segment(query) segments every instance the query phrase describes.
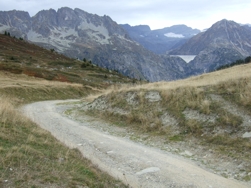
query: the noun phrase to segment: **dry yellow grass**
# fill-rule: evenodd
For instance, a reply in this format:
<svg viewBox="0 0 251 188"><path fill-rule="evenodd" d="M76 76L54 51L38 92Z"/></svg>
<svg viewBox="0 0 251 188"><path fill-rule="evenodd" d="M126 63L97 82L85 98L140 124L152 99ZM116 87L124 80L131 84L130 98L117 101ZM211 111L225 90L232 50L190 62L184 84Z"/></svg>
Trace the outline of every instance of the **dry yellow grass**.
<svg viewBox="0 0 251 188"><path fill-rule="evenodd" d="M146 122L141 124L151 124L151 120L155 119L156 116L152 115L147 115L144 118L141 114L146 114L145 110L149 107L149 103L144 99L144 95L149 91L158 91L161 95L163 108L168 104L171 111L178 119L182 119L182 111L186 108L194 109L206 115L208 115L213 112L219 112L220 105L210 100L209 94L217 94L221 95L226 99L230 100L230 101L248 109L251 107L251 63L249 64L241 65L226 69L214 72L192 77L182 80L166 82L159 82L140 85L115 85L104 91L98 94L88 96L86 100L91 101L102 95L107 96L108 101L114 106L121 107L122 103L125 110L130 109L130 106L126 105L125 97L125 93L129 91L136 92L140 101L138 106L137 113L134 110L131 115L128 115L129 123L135 121ZM236 117L230 115L228 121L236 121ZM180 124L185 124L189 122L182 120ZM152 112L158 109L157 105L155 108L151 109ZM140 120L145 119L145 121ZM112 100L108 99L112 98Z"/></svg>
<svg viewBox="0 0 251 188"><path fill-rule="evenodd" d="M19 188L26 187L99 187L126 187L122 183L115 180L92 165L90 161L84 159L79 151L75 149L70 149L66 147L57 140L48 132L42 129L26 118L17 110L17 100L19 100L18 104L31 101L52 99L73 98L80 95L84 95L85 90L82 85L56 82L51 82L40 79L28 77L24 75L15 75L8 73L0 72L0 187L15 187ZM20 97L25 99L20 102Z"/></svg>
<svg viewBox="0 0 251 188"><path fill-rule="evenodd" d="M201 113L208 115L214 111L215 113L219 109L220 105L210 100L210 94L218 94L236 104L247 109L251 108L251 63L249 64L241 65L218 71L188 78L181 80L166 82L160 82L137 85L115 85L106 90L105 90L98 94L88 96L86 100L91 101L104 94L113 106L123 107L126 111L131 108L126 105L125 97L125 93L129 91L136 92L140 102L137 110L138 114L134 112L128 119L133 119L136 121L136 116L140 119L147 119L146 117L142 118L140 114L145 112L146 106L150 104L144 99L144 95L149 91L157 91L161 94L162 100L161 102L164 108L168 104L170 109L178 119L182 118L182 110L187 107L188 108L197 110ZM148 120L144 121L150 123L154 116L150 115L149 116ZM233 118L227 121L235 121L236 117L232 116ZM151 109L152 112L159 108ZM182 124L187 123L182 120ZM112 98L112 100L108 99Z"/></svg>
<svg viewBox="0 0 251 188"><path fill-rule="evenodd" d="M140 88L150 90L157 89L164 90L169 89L173 89L181 87L191 86L192 87L209 86L213 86L218 84L224 82L241 79L242 78L250 78L251 76L251 64L247 64L243 65L237 66L231 68L218 71L210 73L208 73L198 76L191 77L183 80L180 80L168 82L162 82L152 83L144 85L138 86L135 88Z"/></svg>
<svg viewBox="0 0 251 188"><path fill-rule="evenodd" d="M48 81L40 78L30 77L26 75L18 74L12 74L8 72L0 71L0 96L8 96L16 105L21 104L37 101L59 99L79 98L85 96L94 89L90 87L84 86L81 84L70 83L54 81Z"/></svg>
<svg viewBox="0 0 251 188"><path fill-rule="evenodd" d="M238 108L250 115L251 101L251 64L241 65L219 71L196 76L181 80L166 82L159 82L140 85L120 85L114 86L104 91L98 95L89 95L87 100L91 101L103 94L96 102L103 100L107 106L107 110L100 110L98 104L96 109L91 109L88 114L101 117L105 120L113 122L115 124L129 126L139 134L161 135L165 137L167 141L182 141L189 142L195 138L197 144L207 148L214 148L218 154L227 157L229 153L235 153L232 159L236 158L240 159L248 164L246 170L250 169L250 159L249 157L251 149L250 139L242 138L241 135L245 132L250 132L251 128L242 126L243 120L242 116L238 113ZM214 96L220 98L236 107L233 113L227 110L222 101L215 100ZM160 100L152 102L147 99L148 93L156 93L160 96ZM128 113L119 113L116 108ZM163 121L166 117L168 121Z"/></svg>
<svg viewBox="0 0 251 188"><path fill-rule="evenodd" d="M185 120L183 116L183 111L187 108L195 110L202 114L209 115L212 113L218 113L219 119L217 126L222 124L222 126L227 125L235 125L239 126L241 124L241 120L240 120L232 114L225 115L221 109L221 104L218 104L210 99L210 94L216 94L221 95L225 98L243 107L250 108L251 106L251 64L246 64L223 70L181 80L166 82L149 83L142 85L120 85L114 86L107 90L95 95L91 95L87 97L90 102L101 95L107 96L106 99L113 107L118 107L130 111L132 107L125 101L126 96L125 93L132 91L137 93L139 105L129 113L127 119L129 123L137 122L143 125L149 127L156 123L157 126L160 117L157 116L159 109L170 111L179 121L180 125L188 126L191 122ZM160 93L162 100L156 106L148 102L145 98L145 96L148 91L157 91ZM156 120L154 124L153 120Z"/></svg>
<svg viewBox="0 0 251 188"><path fill-rule="evenodd" d="M91 94L88 98L90 101L102 95L106 95L112 92L128 91L145 89L143 90L160 90L158 91L165 90L174 89L182 87L195 87L210 86L214 86L224 82L233 81L243 78L251 78L251 64L244 64L246 65L241 65L222 70L221 70L214 72L192 77L185 79L173 81L164 81L139 85L124 84L118 85L114 85L98 94L92 95Z"/></svg>
<svg viewBox="0 0 251 188"><path fill-rule="evenodd" d="M0 88L11 88L16 87L14 88L23 87L29 87L38 88L43 86L45 87L49 86L54 87L66 87L70 86L77 87L82 87L82 85L80 84L70 83L54 81L48 81L40 78L30 77L26 75L20 74L12 74L8 72L6 72L0 71Z"/></svg>
<svg viewBox="0 0 251 188"><path fill-rule="evenodd" d="M12 103L12 100L9 98L5 96L0 96L0 111L1 123L5 124L6 122L10 122L15 124L17 122L22 121L26 121L27 119L19 113L17 111Z"/></svg>

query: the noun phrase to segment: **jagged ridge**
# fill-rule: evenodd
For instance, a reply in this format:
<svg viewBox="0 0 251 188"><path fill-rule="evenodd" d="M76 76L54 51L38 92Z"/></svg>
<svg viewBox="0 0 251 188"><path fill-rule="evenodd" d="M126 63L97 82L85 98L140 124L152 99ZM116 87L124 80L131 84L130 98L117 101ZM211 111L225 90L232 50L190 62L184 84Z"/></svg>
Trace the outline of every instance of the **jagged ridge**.
<svg viewBox="0 0 251 188"><path fill-rule="evenodd" d="M49 48L53 48L62 53L70 57L77 58L89 58L96 64L110 69L117 70L122 73L129 76L142 79L146 79L151 81L170 80L182 78L184 74L183 69L176 68L186 66L186 63L180 58L163 57L156 55L145 49L133 40L131 40L126 31L115 22L108 16L99 17L101 16L91 14L79 9L72 9L65 7L56 11L52 9L39 12L31 18L27 12L17 11L1 12L0 29L2 32L7 30L16 36L20 36L39 45Z"/></svg>

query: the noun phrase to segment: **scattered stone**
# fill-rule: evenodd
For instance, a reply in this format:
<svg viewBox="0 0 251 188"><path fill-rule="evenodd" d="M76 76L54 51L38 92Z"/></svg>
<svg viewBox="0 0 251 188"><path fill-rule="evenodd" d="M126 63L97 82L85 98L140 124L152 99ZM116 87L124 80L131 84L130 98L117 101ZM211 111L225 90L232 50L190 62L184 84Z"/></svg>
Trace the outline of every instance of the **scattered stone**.
<svg viewBox="0 0 251 188"><path fill-rule="evenodd" d="M244 164L242 163L238 165L238 168L243 168L244 166Z"/></svg>
<svg viewBox="0 0 251 188"><path fill-rule="evenodd" d="M91 103L86 106L88 109L97 109L102 110L107 109L108 105L105 99L105 96L102 96L96 99Z"/></svg>
<svg viewBox="0 0 251 188"><path fill-rule="evenodd" d="M59 158L59 160L58 160L60 163L64 161L64 158Z"/></svg>
<svg viewBox="0 0 251 188"><path fill-rule="evenodd" d="M190 109L189 110L188 108L184 110L183 113L184 114L186 119L193 119L203 122L209 122L214 123L217 117L216 115L206 115L198 112L198 111Z"/></svg>
<svg viewBox="0 0 251 188"><path fill-rule="evenodd" d="M151 92L147 92L145 96L145 99L148 99L149 102L157 102L161 100L161 96L160 96L159 92L155 91L149 91Z"/></svg>
<svg viewBox="0 0 251 188"><path fill-rule="evenodd" d="M242 138L251 138L251 132L245 132L242 136Z"/></svg>
<svg viewBox="0 0 251 188"><path fill-rule="evenodd" d="M149 167L151 168L147 168L143 170L136 173L136 175L142 175L143 174L156 172L160 170L158 167Z"/></svg>
<svg viewBox="0 0 251 188"><path fill-rule="evenodd" d="M107 110L121 115L126 115L130 113L120 108L114 107L116 108L110 109Z"/></svg>
<svg viewBox="0 0 251 188"><path fill-rule="evenodd" d="M164 126L177 125L178 123L176 119L171 116L167 113L165 113L161 116L160 120L161 118L162 123Z"/></svg>
<svg viewBox="0 0 251 188"><path fill-rule="evenodd" d="M135 92L128 92L126 95L126 100L128 104L133 105L137 105L138 104L137 97L137 93Z"/></svg>
<svg viewBox="0 0 251 188"><path fill-rule="evenodd" d="M185 150L185 151L179 154L183 155L188 156L190 157L194 155L189 151Z"/></svg>

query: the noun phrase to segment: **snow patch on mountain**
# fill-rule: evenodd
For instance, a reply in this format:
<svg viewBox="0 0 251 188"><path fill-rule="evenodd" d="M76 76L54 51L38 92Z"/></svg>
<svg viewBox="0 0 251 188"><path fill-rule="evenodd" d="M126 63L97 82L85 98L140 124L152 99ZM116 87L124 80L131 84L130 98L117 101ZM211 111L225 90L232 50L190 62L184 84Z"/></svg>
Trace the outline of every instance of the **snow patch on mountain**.
<svg viewBox="0 0 251 188"><path fill-rule="evenodd" d="M0 28L3 33L5 31L11 29L11 27L9 26L0 24Z"/></svg>
<svg viewBox="0 0 251 188"><path fill-rule="evenodd" d="M32 30L28 30L30 31L27 33L28 40L31 41L35 42L36 43L44 43L49 42L48 39L49 38L45 38L40 34Z"/></svg>
<svg viewBox="0 0 251 188"><path fill-rule="evenodd" d="M70 36L72 36L79 37L79 36L75 29L64 27L57 27L59 28L54 28L52 31L53 35L56 37L62 38L66 38Z"/></svg>
<svg viewBox="0 0 251 188"><path fill-rule="evenodd" d="M170 32L170 33L163 34L167 37L172 38L184 38L185 36L181 34L178 34Z"/></svg>
<svg viewBox="0 0 251 188"><path fill-rule="evenodd" d="M95 40L101 44L109 44L109 38L110 40L109 32L106 27L102 24L97 26L92 23L89 23L85 20L83 20L81 24L78 27L78 29L85 31L86 31L90 38L97 39Z"/></svg>

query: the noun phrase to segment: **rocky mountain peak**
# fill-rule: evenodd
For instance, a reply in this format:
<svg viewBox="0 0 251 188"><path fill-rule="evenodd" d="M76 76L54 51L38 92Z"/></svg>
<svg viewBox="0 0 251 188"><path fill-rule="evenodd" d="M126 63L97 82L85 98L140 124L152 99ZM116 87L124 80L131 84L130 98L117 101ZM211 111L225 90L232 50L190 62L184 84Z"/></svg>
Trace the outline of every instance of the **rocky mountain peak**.
<svg viewBox="0 0 251 188"><path fill-rule="evenodd" d="M9 31L17 37L24 36L25 39L49 49L53 49L70 57L82 59L84 58L89 59L95 64L112 70L116 70L125 75L136 78L145 79L150 81L169 80L177 79L185 76L183 74L185 69L180 68L187 65L181 58L166 57L162 57L152 53L144 48L136 42L131 39L126 31L108 16L99 16L95 14L91 14L79 9L72 9L64 6L56 11L52 9L48 10L43 10L39 12L31 18L29 16L23 20L13 16L0 11L0 15L4 14L3 20L0 21L0 32ZM20 22L20 26L16 24Z"/></svg>
<svg viewBox="0 0 251 188"><path fill-rule="evenodd" d="M178 49L171 52L171 54L178 54L197 55L194 60L189 63L193 68L191 75L198 74L203 74L201 73L212 71L223 65L229 64L239 59L242 59L246 57L251 55L251 33L248 29L233 21L229 21L225 19L212 25L212 27L205 31L193 37L182 46Z"/></svg>
<svg viewBox="0 0 251 188"><path fill-rule="evenodd" d="M12 19L18 20L19 19L24 19L26 20L30 18L30 16L28 12L16 10L12 10L10 11L1 11L0 14L1 15L0 19L2 20L9 21L13 21ZM8 20L7 18L8 16Z"/></svg>
<svg viewBox="0 0 251 188"><path fill-rule="evenodd" d="M215 23L210 27L213 28L220 28L220 27L224 28L231 27L229 28L233 27L236 27L241 26L239 24L231 20L224 19L222 20L221 20Z"/></svg>
<svg viewBox="0 0 251 188"><path fill-rule="evenodd" d="M39 12L33 17L32 18L32 22L36 23L32 25L34 25L39 24L37 23L42 24L47 24L51 26L56 26L57 24L57 13L54 9L51 9L47 10L43 10Z"/></svg>
<svg viewBox="0 0 251 188"><path fill-rule="evenodd" d="M151 28L147 25L138 25L133 27L134 29L139 31L143 33L146 33L151 31Z"/></svg>
<svg viewBox="0 0 251 188"><path fill-rule="evenodd" d="M67 7L63 7L63 8L58 9L57 13L58 25L58 26L63 27L74 28L80 24L81 20L81 18L78 13L80 13L77 11Z"/></svg>
<svg viewBox="0 0 251 188"><path fill-rule="evenodd" d="M218 38L220 37L225 38L229 40L236 37L235 33L237 32L237 33L241 31L242 30L240 25L237 23L233 21L229 21L225 19L222 20L212 25L213 26L206 31L206 32L210 33L214 33L214 37L216 34ZM229 36L232 34L234 34L233 36Z"/></svg>
<svg viewBox="0 0 251 188"><path fill-rule="evenodd" d="M11 11L4 11L0 12L0 23L2 23L7 28L9 28L14 27L20 29L18 30L23 30L27 31L29 29L30 25L30 16L28 12L22 11L13 10Z"/></svg>
<svg viewBox="0 0 251 188"><path fill-rule="evenodd" d="M224 19L212 25L212 27L208 29L208 30L197 35L193 37L182 46L178 49L171 52L170 54L178 54L197 55L202 51L207 50L205 49L223 48L227 48L236 50L241 54L244 56L249 56L251 52L251 34L249 30L245 27L241 26L237 23L233 21L229 21L225 19Z"/></svg>

